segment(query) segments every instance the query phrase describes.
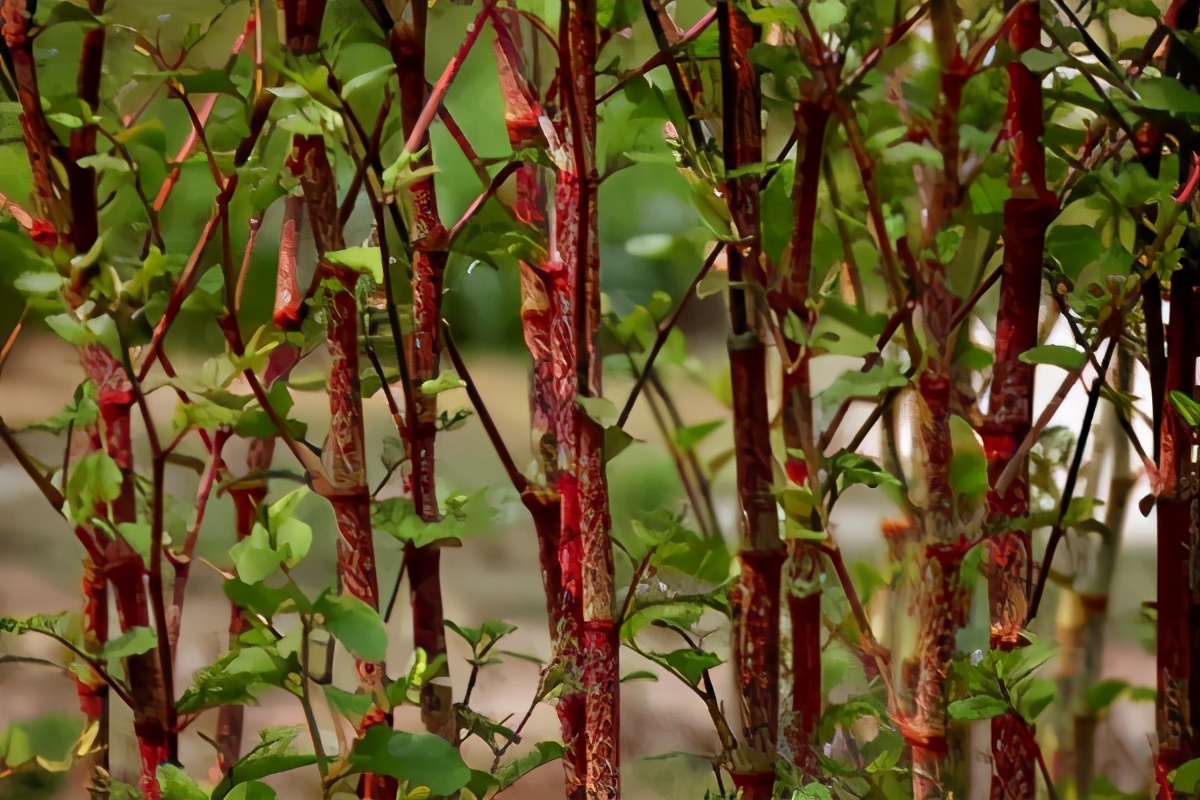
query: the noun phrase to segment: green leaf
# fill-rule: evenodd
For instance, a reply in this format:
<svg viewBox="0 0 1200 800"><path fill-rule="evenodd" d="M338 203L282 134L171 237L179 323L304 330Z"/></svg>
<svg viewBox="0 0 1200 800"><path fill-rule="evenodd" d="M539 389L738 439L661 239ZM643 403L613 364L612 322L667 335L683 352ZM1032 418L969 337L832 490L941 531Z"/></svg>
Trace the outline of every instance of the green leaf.
<svg viewBox="0 0 1200 800"><path fill-rule="evenodd" d="M123 481L123 475L119 466L106 452L91 452L86 454L73 465L67 485L66 497L76 521L82 521L94 515L99 505L109 503L120 497Z"/></svg>
<svg viewBox="0 0 1200 800"><path fill-rule="evenodd" d="M371 708L374 702L371 694L348 692L327 683L324 687L326 699L331 710L347 718L356 726L360 724L363 717Z"/></svg>
<svg viewBox="0 0 1200 800"><path fill-rule="evenodd" d="M1031 49L1024 52L1019 59L1030 71L1039 74L1044 74L1070 61L1070 56L1057 50L1049 52L1036 49Z"/></svg>
<svg viewBox="0 0 1200 800"><path fill-rule="evenodd" d="M121 158L105 154L97 154L80 158L76 162L79 166L87 168L93 168L99 171L109 171L123 173L131 172L130 164Z"/></svg>
<svg viewBox="0 0 1200 800"><path fill-rule="evenodd" d="M1169 394L1169 399L1172 405L1192 428L1200 427L1200 404L1184 393L1173 389Z"/></svg>
<svg viewBox="0 0 1200 800"><path fill-rule="evenodd" d="M705 671L714 668L722 663L721 657L713 653L689 648L684 648L666 654L654 653L647 653L653 660L666 666L679 674L692 686L698 685Z"/></svg>
<svg viewBox="0 0 1200 800"><path fill-rule="evenodd" d="M884 470L873 461L850 451L840 451L832 460L834 468L838 470L842 488L859 484L874 488L879 486L902 487L899 479Z"/></svg>
<svg viewBox="0 0 1200 800"><path fill-rule="evenodd" d="M975 498L985 493L989 490L988 463L982 444L970 423L961 417L955 415L950 418L950 429L953 451L950 467L950 482L952 490L960 497Z"/></svg>
<svg viewBox="0 0 1200 800"><path fill-rule="evenodd" d="M276 800L277 794L275 790L268 785L259 781L252 781L235 786L231 792L226 796L226 800Z"/></svg>
<svg viewBox="0 0 1200 800"><path fill-rule="evenodd" d="M443 370L435 379L424 381L421 385L420 390L423 396L433 396L448 391L465 387L467 382L459 378L454 371L448 370Z"/></svg>
<svg viewBox="0 0 1200 800"><path fill-rule="evenodd" d="M161 793L162 800L208 800L207 794L179 767L172 764L163 764L158 767L157 778Z"/></svg>
<svg viewBox="0 0 1200 800"><path fill-rule="evenodd" d="M1015 690L1014 702L1017 710L1025 720L1031 723L1044 711L1055 698L1057 694L1057 686L1054 680L1046 678L1034 678L1020 684Z"/></svg>
<svg viewBox="0 0 1200 800"><path fill-rule="evenodd" d="M257 523L248 536L234 545L229 552L241 581L248 584L258 583L275 572L283 562L283 558L271 545L269 531Z"/></svg>
<svg viewBox="0 0 1200 800"><path fill-rule="evenodd" d="M1163 9L1153 0L1111 0L1111 6L1115 8L1119 8L1126 11L1135 16L1145 17L1153 19L1158 19L1162 13Z"/></svg>
<svg viewBox="0 0 1200 800"><path fill-rule="evenodd" d="M57 272L49 271L24 272L13 281L13 287L25 294L34 296L55 294L63 287L64 279Z"/></svg>
<svg viewBox="0 0 1200 800"><path fill-rule="evenodd" d="M370 275L376 284L383 284L383 271L381 251L381 247L351 247L340 250L330 251L325 254L325 259L330 263L345 267L360 273Z"/></svg>
<svg viewBox="0 0 1200 800"><path fill-rule="evenodd" d="M262 779L269 776L318 763L317 755L298 753L291 744L302 730L300 726L267 727L260 731L261 743L233 765L224 778L213 790L212 800L224 800L237 785Z"/></svg>
<svg viewBox="0 0 1200 800"><path fill-rule="evenodd" d="M362 601L348 594L336 594L326 590L314 604L314 609L324 617L324 627L355 656L368 662L380 662L386 657L387 635L384 623L378 612Z"/></svg>
<svg viewBox="0 0 1200 800"><path fill-rule="evenodd" d="M284 687L287 673L300 668L296 659L285 659L273 648L253 646L239 648L224 654L213 663L197 672L191 685L184 691L177 704L180 713L194 713L211 708L255 702L260 691L268 687Z"/></svg>
<svg viewBox="0 0 1200 800"><path fill-rule="evenodd" d="M349 758L351 770L392 776L408 784L409 791L424 786L435 796L450 795L465 786L471 779L471 772L454 746L441 737L430 734L414 734L389 729L383 726L372 726L353 745Z"/></svg>
<svg viewBox="0 0 1200 800"><path fill-rule="evenodd" d="M1009 708L1007 703L1000 698L984 695L979 695L951 702L947 708L950 719L957 721L969 721L989 719L1004 714Z"/></svg>
<svg viewBox="0 0 1200 800"><path fill-rule="evenodd" d="M1040 345L1032 348L1020 354L1019 360L1027 364L1057 366L1069 371L1081 369L1087 360L1087 354L1083 351L1079 350L1072 346L1060 345Z"/></svg>
<svg viewBox="0 0 1200 800"><path fill-rule="evenodd" d="M1173 115L1200 115L1200 96L1173 77L1144 75L1135 83L1134 87L1139 98L1138 103L1142 108L1153 111L1169 112Z"/></svg>
<svg viewBox="0 0 1200 800"><path fill-rule="evenodd" d="M107 662L113 662L119 659L146 653L154 649L157 645L157 634L153 628L142 626L131 628L116 638L105 643L101 651L100 657Z"/></svg>
<svg viewBox="0 0 1200 800"><path fill-rule="evenodd" d="M887 361L873 367L865 373L856 369L843 372L827 389L820 393L819 399L822 410L828 413L849 398L872 398L889 389L902 387L908 384L909 380L903 373L899 364L893 361Z"/></svg>
<svg viewBox="0 0 1200 800"><path fill-rule="evenodd" d="M807 783L792 793L791 800L833 800L832 796L828 788L821 784L815 783Z"/></svg>
<svg viewBox="0 0 1200 800"><path fill-rule="evenodd" d="M703 299L710 296L724 293L729 287L729 280L728 273L724 271L710 270L700 281L696 287L696 294L698 299Z"/></svg>
<svg viewBox="0 0 1200 800"><path fill-rule="evenodd" d="M1191 759L1169 774L1173 789L1187 796L1195 796L1200 789L1200 759Z"/></svg>
<svg viewBox="0 0 1200 800"><path fill-rule="evenodd" d="M520 778L539 767L560 759L564 756L565 750L562 744L552 741L544 741L536 743L532 750L509 763L501 766L497 771L495 776L501 791L515 784Z"/></svg>
<svg viewBox="0 0 1200 800"><path fill-rule="evenodd" d="M843 22L847 16L847 8L842 0L812 0L808 5L808 11L818 31L823 33L830 28Z"/></svg>
<svg viewBox="0 0 1200 800"><path fill-rule="evenodd" d="M620 677L620 683L624 683L638 681L647 681L656 682L659 680L658 675L653 672L645 670L637 670L629 673Z"/></svg>
<svg viewBox="0 0 1200 800"><path fill-rule="evenodd" d="M621 626L621 639L630 643L642 629L657 622L674 626L686 631L691 629L702 616L706 607L702 603L695 601L668 601L653 603L633 610Z"/></svg>
<svg viewBox="0 0 1200 800"><path fill-rule="evenodd" d="M1026 633L1026 637L1031 640L1029 644L998 655L996 666L996 675L1010 684L1015 684L1027 677L1051 658L1057 650L1055 643L1042 639L1037 639Z"/></svg>
<svg viewBox="0 0 1200 800"><path fill-rule="evenodd" d="M698 424L679 428L674 431L673 436L676 445L685 451L693 448L709 435L724 425L725 419L718 419Z"/></svg>
<svg viewBox="0 0 1200 800"><path fill-rule="evenodd" d="M1131 688L1128 682L1118 679L1107 679L1088 687L1085 697L1086 706L1090 714L1094 715L1098 714L1110 706L1124 693Z"/></svg>

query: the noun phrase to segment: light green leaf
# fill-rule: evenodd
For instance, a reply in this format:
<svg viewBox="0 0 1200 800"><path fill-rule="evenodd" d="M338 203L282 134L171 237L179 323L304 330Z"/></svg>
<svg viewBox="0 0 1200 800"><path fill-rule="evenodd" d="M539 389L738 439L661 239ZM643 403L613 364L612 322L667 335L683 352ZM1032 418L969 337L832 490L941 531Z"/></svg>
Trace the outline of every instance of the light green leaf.
<svg viewBox="0 0 1200 800"><path fill-rule="evenodd" d="M355 656L366 661L379 662L385 658L387 647L387 632L380 614L364 602L348 594L336 594L326 591L314 604L315 610L323 616L325 628Z"/></svg>
<svg viewBox="0 0 1200 800"><path fill-rule="evenodd" d="M1077 370L1083 367L1087 358L1086 353L1072 346L1062 345L1041 345L1032 348L1019 355L1019 359L1024 363L1038 365L1042 364L1058 366L1068 371Z"/></svg>
<svg viewBox="0 0 1200 800"><path fill-rule="evenodd" d="M162 800L208 800L207 794L180 768L172 764L163 764L158 767L157 778L161 792Z"/></svg>
<svg viewBox="0 0 1200 800"><path fill-rule="evenodd" d="M360 273L371 275L376 284L382 284L383 278L383 271L380 247L351 247L345 249L327 252L324 257L330 263L345 267Z"/></svg>
<svg viewBox="0 0 1200 800"><path fill-rule="evenodd" d="M710 421L676 429L673 434L674 443L683 450L688 450L693 448L724 424L724 418Z"/></svg>
<svg viewBox="0 0 1200 800"><path fill-rule="evenodd" d="M976 497L987 492L989 488L988 471L988 464L982 443L969 422L955 414L950 419L950 430L953 452L950 467L950 482L952 490L960 497Z"/></svg>
<svg viewBox="0 0 1200 800"><path fill-rule="evenodd" d="M424 381L420 388L422 394L426 396L433 396L443 392L465 387L466 383L452 370L443 370L435 379Z"/></svg>

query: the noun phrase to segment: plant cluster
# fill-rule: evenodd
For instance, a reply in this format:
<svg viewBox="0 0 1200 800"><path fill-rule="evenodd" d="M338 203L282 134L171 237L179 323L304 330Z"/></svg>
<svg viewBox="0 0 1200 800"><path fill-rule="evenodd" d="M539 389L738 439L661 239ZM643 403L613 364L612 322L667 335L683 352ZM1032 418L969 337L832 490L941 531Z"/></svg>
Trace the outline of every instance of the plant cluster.
<svg viewBox="0 0 1200 800"><path fill-rule="evenodd" d="M64 734L17 721L0 738L0 780L87 767L92 797L269 800L277 774L311 769L324 797L490 799L545 763L561 761L568 799L620 796L621 683L667 676L686 686L713 721L710 798L951 798L981 778L968 759L972 722L990 728L990 797L1194 797L1200 782L1200 477L1197 472L1200 241L1195 228L1200 167L1200 2L1135 0L729 0L481 1L448 8L415 0L207 0L169 8L101 0L1 0L0 246L10 307L0 369L29 325L44 326L77 350L81 381L68 407L20 431L0 422L0 440L80 543L83 599L75 611L0 620L0 632L47 636L62 644L84 722ZM518 722L492 719L472 706L479 671L507 657L508 620L469 626L444 618L441 551L489 523L484 493L447 493L436 455L442 435L459 428L491 445L529 516L544 587L551 655ZM496 269L520 295L488 312L518 318L530 365L528 401L534 465L520 469L454 339L446 292L463 270ZM679 246L694 255L691 285L678 299L658 290L624 306L603 292L619 274L601 254L601 208L611 176L664 164L690 202L689 233L631 240L629 254L654 259ZM1101 680L1107 605L1137 464L1150 486L1138 508L1158 521L1155 686ZM231 503L237 534L219 565L230 612L228 651L192 676L179 675L180 630L207 509ZM687 500L682 506L613 520L608 465L636 442L625 429L638 402L650 409ZM1095 723L1119 697L1155 702L1158 733L1145 787L1125 795L1096 770ZM836 535L846 504L889 503L877 561L846 561ZM694 298L722 297L728 319L707 321L728 343L719 365L697 361L678 324ZM697 376L728 409L727 451L708 457L726 418L690 423L672 379ZM315 588L296 575L315 544L307 496L336 527L336 572ZM244 733L243 708L268 692L291 694L307 724ZM408 583L412 656L404 670L384 663L401 580ZM109 759L116 702L129 707L139 764ZM190 728L211 731L215 766L179 763L179 736ZM394 423L379 464L368 463L364 415L374 407ZM521 734L538 705L553 704L562 736L528 746ZM380 574L376 537L403 549L400 575ZM326 389L327 414L303 420L295 394ZM468 81L487 99L452 113L448 98ZM338 685L332 665L339 648L354 658L355 684ZM1085 396L1080 420L1052 425L1073 391ZM738 510L732 527L718 513L724 471ZM1059 605L1058 626L1029 630L1050 599ZM448 633L470 648L462 669L447 660ZM422 732L396 728L402 707L419 707ZM656 667L621 676L623 648ZM605 396L605 375L633 381L628 396ZM1047 678L1055 642L1076 654ZM463 758L469 739L481 741L491 759ZM447 408L445 394L462 390L470 408ZM153 413L163 395L175 398L172 416ZM191 473L194 496L168 493ZM39 460L48 433L60 455ZM730 663L730 691L713 675Z"/></svg>

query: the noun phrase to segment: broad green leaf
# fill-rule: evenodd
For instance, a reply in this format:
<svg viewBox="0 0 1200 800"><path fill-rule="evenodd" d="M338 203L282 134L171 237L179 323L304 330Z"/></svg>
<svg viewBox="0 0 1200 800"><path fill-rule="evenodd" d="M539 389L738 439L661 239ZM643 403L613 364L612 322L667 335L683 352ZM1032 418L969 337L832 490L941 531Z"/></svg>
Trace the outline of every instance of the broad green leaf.
<svg viewBox="0 0 1200 800"><path fill-rule="evenodd" d="M908 384L908 379L903 373L899 364L893 361L886 361L873 367L865 373L857 369L844 372L825 390L819 394L819 401L823 410L828 413L849 398L874 398L887 389L900 388Z"/></svg>
<svg viewBox="0 0 1200 800"><path fill-rule="evenodd" d="M950 485L957 496L970 498L977 497L987 492L989 485L987 469L988 465L981 441L969 422L955 414L950 419L950 429L953 451L950 467Z"/></svg>
<svg viewBox="0 0 1200 800"><path fill-rule="evenodd" d="M532 750L509 763L502 765L496 773L496 778L501 790L505 789L513 785L522 777L542 765L561 759L564 755L565 749L559 742L551 741L543 741L536 744Z"/></svg>
<svg viewBox="0 0 1200 800"><path fill-rule="evenodd" d="M1200 789L1200 759L1191 759L1169 774L1173 789L1178 792L1182 792L1185 796L1195 796Z"/></svg>
<svg viewBox="0 0 1200 800"><path fill-rule="evenodd" d="M351 770L392 776L408 784L410 790L424 786L435 796L449 795L467 785L471 778L471 772L454 746L441 737L430 734L416 734L392 730L382 726L373 726L360 738L355 741L350 753Z"/></svg>
<svg viewBox="0 0 1200 800"><path fill-rule="evenodd" d="M252 781L235 786L231 792L226 796L226 800L276 800L277 794L275 790L268 785L259 781Z"/></svg>
<svg viewBox="0 0 1200 800"><path fill-rule="evenodd" d="M1106 679L1088 687L1085 697L1086 705L1089 713L1096 715L1108 708L1124 693L1131 688L1128 682L1118 679Z"/></svg>
<svg viewBox="0 0 1200 800"><path fill-rule="evenodd" d="M39 271L37 272L26 272L18 276L13 282L13 286L19 291L28 295L52 295L56 293L63 287L64 279L57 272L49 271Z"/></svg>
<svg viewBox="0 0 1200 800"><path fill-rule="evenodd" d="M327 252L324 258L329 262L371 276L376 284L381 284L383 280L383 267L381 257L381 249L377 247L351 247L340 250Z"/></svg>
<svg viewBox="0 0 1200 800"><path fill-rule="evenodd" d="M157 633L150 627L141 626L131 628L119 636L105 643L101 652L101 658L106 661L111 662L119 659L146 653L154 649L157 645Z"/></svg>
<svg viewBox="0 0 1200 800"><path fill-rule="evenodd" d="M363 716L370 710L374 701L370 694L349 692L328 684L323 687L327 702L331 710L347 718L356 726L360 724Z"/></svg>
<svg viewBox="0 0 1200 800"><path fill-rule="evenodd" d="M951 719L957 721L969 721L989 719L1005 713L1009 708L1007 703L1000 698L984 695L979 695L951 702L946 709Z"/></svg>
<svg viewBox="0 0 1200 800"><path fill-rule="evenodd" d="M792 792L791 800L833 800L833 797L827 787L819 783L809 783Z"/></svg>
<svg viewBox="0 0 1200 800"><path fill-rule="evenodd" d="M1139 99L1138 104L1147 110L1166 112L1179 115L1200 115L1200 96L1185 86L1178 80L1171 77L1145 75L1133 85Z"/></svg>
<svg viewBox="0 0 1200 800"><path fill-rule="evenodd" d="M292 744L303 728L299 726L267 727L260 731L260 743L231 767L224 778L213 790L212 800L224 800L237 785L258 780L273 775L316 764L318 760L317 756L297 752Z"/></svg>
<svg viewBox="0 0 1200 800"><path fill-rule="evenodd" d="M366 661L379 662L385 658L387 646L387 632L380 614L364 602L348 594L336 594L326 590L314 604L315 610L324 617L324 627L355 656Z"/></svg>
<svg viewBox="0 0 1200 800"><path fill-rule="evenodd" d="M275 572L283 562L283 557L271 545L269 531L256 523L249 536L233 545L229 552L241 581L248 584L258 583Z"/></svg>
<svg viewBox="0 0 1200 800"><path fill-rule="evenodd" d="M699 299L703 299L710 296L724 293L729 288L729 279L727 271L710 270L701 280L696 287L696 294Z"/></svg>
<svg viewBox="0 0 1200 800"><path fill-rule="evenodd" d="M684 450L692 449L712 433L725 424L724 418L710 421L676 429L673 433L673 438L676 445Z"/></svg>
<svg viewBox="0 0 1200 800"><path fill-rule="evenodd" d="M86 454L72 466L67 485L66 496L76 521L81 521L95 515L99 505L109 503L120 497L123 483L123 477L120 467L108 454L101 452L91 452Z"/></svg>
<svg viewBox="0 0 1200 800"><path fill-rule="evenodd" d="M192 713L225 705L245 704L255 702L262 691L269 687L284 687L286 675L300 668L297 659L285 659L272 648L254 646L240 648L224 654L213 663L197 672L191 685L184 691L177 704L180 713Z"/></svg>
<svg viewBox="0 0 1200 800"><path fill-rule="evenodd" d="M161 793L162 800L208 800L208 795L179 767L172 764L163 764L158 767L157 777Z"/></svg>
<svg viewBox="0 0 1200 800"><path fill-rule="evenodd" d="M1087 355L1084 351L1079 350L1072 346L1060 345L1040 345L1032 348L1020 354L1019 359L1024 363L1028 364L1057 366L1069 371L1080 369L1086 363Z"/></svg>
<svg viewBox="0 0 1200 800"><path fill-rule="evenodd" d="M621 636L622 640L631 642L642 629L657 622L667 624L688 631L698 622L706 609L704 605L695 601L669 601L650 604L633 610L621 626Z"/></svg>
<svg viewBox="0 0 1200 800"><path fill-rule="evenodd" d="M1057 685L1053 680L1046 678L1033 678L1018 685L1014 690L1014 702L1018 711L1024 719L1032 723L1049 705L1057 695Z"/></svg>
<svg viewBox="0 0 1200 800"><path fill-rule="evenodd" d="M684 648L668 653L646 653L651 659L666 666L679 674L692 686L698 685L705 671L714 668L722 663L721 657L713 653L689 648Z"/></svg>

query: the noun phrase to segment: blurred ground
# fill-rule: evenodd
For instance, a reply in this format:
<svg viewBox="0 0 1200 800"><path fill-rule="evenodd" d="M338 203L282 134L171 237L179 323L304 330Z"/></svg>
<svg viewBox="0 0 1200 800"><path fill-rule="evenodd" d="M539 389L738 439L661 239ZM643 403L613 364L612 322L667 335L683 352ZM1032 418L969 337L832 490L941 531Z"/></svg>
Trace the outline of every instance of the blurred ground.
<svg viewBox="0 0 1200 800"><path fill-rule="evenodd" d="M549 649L535 543L522 509L511 502L502 512L495 530L478 532L443 557L446 617L470 626L495 617L520 626L506 647L547 657ZM80 550L63 522L50 510L6 450L0 453L0 614L16 616L76 608ZM627 797L700 800L713 774L700 758L644 762L644 757L674 751L710 754L716 743L704 708L687 688L666 682L623 685L622 761ZM1129 548L1118 567L1105 674L1138 685L1154 685L1153 660L1136 641L1135 617L1139 604L1153 598L1152 520L1142 520L1133 509ZM79 376L73 352L59 341L31 336L18 345L0 386L0 411L13 428L54 412L70 399ZM631 421L630 433L656 446L631 448L614 463L611 472L615 525L623 524L634 511L679 506L680 496L672 465L643 406ZM175 683L181 688L221 650L228 613L217 573L207 568L192 571ZM528 461L525 362L496 356L467 353L470 370L519 464ZM1120 703L1102 727L1096 765L1131 790L1144 783L1154 714L1149 704ZM49 712L76 713L74 685L61 674L40 666L0 664L0 726ZM452 488L506 487L502 470L475 420L462 429L438 438L440 479ZM537 685L537 667L514 660L483 671L474 696L477 710L496 717L523 714ZM878 520L890 512L866 493L847 496L835 513L836 533L851 558L878 559ZM309 500L304 507L317 521L313 554L299 572L300 580L317 589L332 569L333 534L320 520L320 501ZM222 498L209 507L200 555L219 564L233 540L229 502ZM247 742L263 724L302 724L301 708L290 697L274 695L247 711ZM726 412L707 392L684 380L675 387L688 423L723 417ZM532 800L561 797L561 770L556 764L536 771L507 795ZM407 662L409 629L403 594L390 628L392 673ZM182 738L182 757L192 775L201 775L212 760L212 749L192 730ZM368 417L369 462L377 468L381 442L391 424L377 396ZM541 707L526 729L526 744L558 736L552 708ZM385 534L378 538L381 584L391 586L397 567L397 547ZM114 771L129 781L134 760L133 741L119 738L112 743ZM27 637L0 643L0 652L14 651L57 657L54 644ZM734 527L728 469L714 486L727 538ZM286 797L314 797L310 776L290 776L276 782ZM297 394L299 415L315 422L322 418L323 392ZM467 673L461 641L450 639L450 662L459 696ZM46 459L57 458L50 437L32 433L23 440ZM152 396L155 412L167 426L174 401L164 392ZM185 503L195 488L186 472L171 487ZM624 398L629 384L613 379L606 387L613 397ZM468 759L480 766L491 761L482 748L471 748ZM708 443L716 453L729 444L725 428ZM448 407L464 406L467 400L458 392L443 396ZM411 709L397 724L414 730L420 725ZM643 668L635 656L625 654L622 672ZM342 686L354 680L348 662L338 666ZM216 714L208 714L195 727L210 733ZM26 796L2 782L0 798ZM80 797L78 782L58 796ZM1040 626L1053 625L1053 613L1045 612ZM989 769L981 753L976 760L982 773ZM319 442L323 433L313 428L308 438ZM721 688L728 690L728 674L721 673ZM226 453L234 464L240 456L233 449Z"/></svg>

